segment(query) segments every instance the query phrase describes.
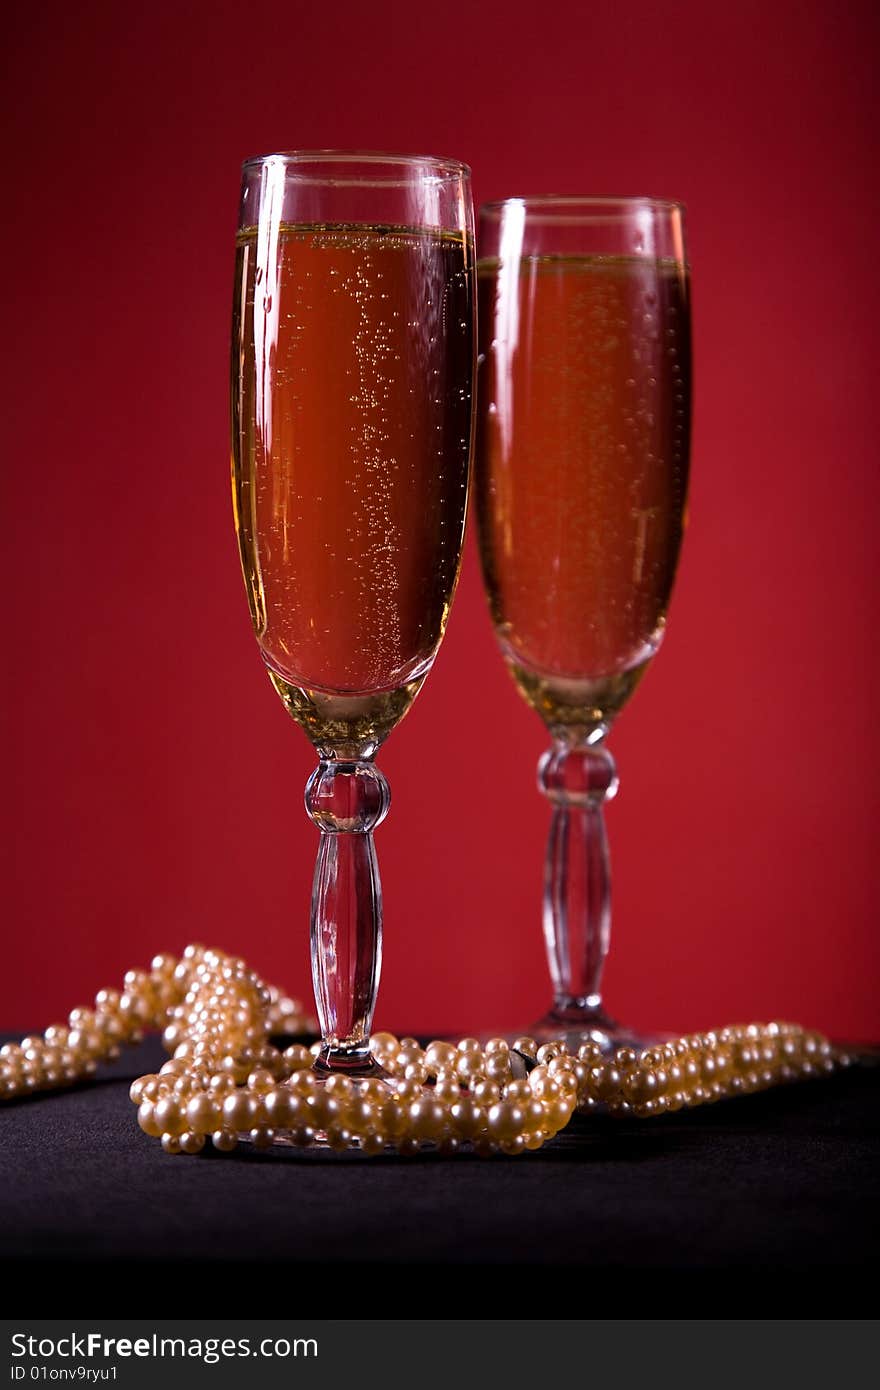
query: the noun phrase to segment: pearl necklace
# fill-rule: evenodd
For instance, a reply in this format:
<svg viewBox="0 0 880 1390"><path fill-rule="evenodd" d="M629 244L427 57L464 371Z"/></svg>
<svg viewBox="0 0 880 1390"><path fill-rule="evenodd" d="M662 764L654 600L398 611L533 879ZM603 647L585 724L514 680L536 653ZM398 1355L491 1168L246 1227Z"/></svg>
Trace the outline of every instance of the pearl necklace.
<svg viewBox="0 0 880 1390"><path fill-rule="evenodd" d="M209 1135L215 1149L228 1153L244 1138L258 1149L281 1143L302 1147L319 1144L338 1151L353 1147L370 1156L390 1148L409 1156L429 1145L451 1155L467 1143L478 1155L536 1150L566 1126L576 1111L588 1115L601 1107L614 1116L648 1117L831 1072L853 1060L821 1035L790 1023L753 1024L686 1036L639 1052L626 1047L605 1055L596 1043L587 1043L573 1056L561 1040L538 1046L533 1039L433 1042L423 1049L415 1039L375 1033L369 1046L388 1079L318 1078L311 1068L319 1047L296 1044L281 1051L268 1041L272 1034L305 1032L309 1025L301 1005L269 987L239 959L192 944L180 958L157 954L149 971L127 971L122 991L100 990L93 1009L74 1008L67 1022L0 1048L0 1100L73 1084L93 1075L99 1062L117 1059L121 1045L142 1040L145 1029L160 1029L170 1057L157 1074L140 1077L129 1088L141 1129L171 1154L201 1152Z"/></svg>

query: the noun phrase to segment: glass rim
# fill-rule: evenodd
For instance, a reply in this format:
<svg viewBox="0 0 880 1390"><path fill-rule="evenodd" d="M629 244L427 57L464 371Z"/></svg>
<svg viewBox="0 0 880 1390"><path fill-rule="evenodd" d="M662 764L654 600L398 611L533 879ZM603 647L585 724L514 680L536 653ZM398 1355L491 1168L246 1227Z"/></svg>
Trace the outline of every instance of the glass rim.
<svg viewBox="0 0 880 1390"><path fill-rule="evenodd" d="M281 161L286 167L307 166L313 164L339 165L344 164L404 166L426 166L443 179L470 178L471 172L470 166L457 159L431 155L411 154L395 152L329 149L314 149L310 150L283 150L248 157L242 164L243 172L260 166L270 161ZM377 180L379 184L387 180ZM365 178L364 183L370 182Z"/></svg>
<svg viewBox="0 0 880 1390"><path fill-rule="evenodd" d="M545 212L545 220L561 220L566 210L570 210L570 220L589 220L592 212L592 221L601 218L603 209L606 216L619 215L640 209L649 209L653 211L686 213L686 205L679 200L646 195L610 195L543 194L521 196L489 201L480 205L479 216L499 217L506 208L519 205L528 212L531 208L540 213ZM559 217L554 219L554 211L558 211Z"/></svg>

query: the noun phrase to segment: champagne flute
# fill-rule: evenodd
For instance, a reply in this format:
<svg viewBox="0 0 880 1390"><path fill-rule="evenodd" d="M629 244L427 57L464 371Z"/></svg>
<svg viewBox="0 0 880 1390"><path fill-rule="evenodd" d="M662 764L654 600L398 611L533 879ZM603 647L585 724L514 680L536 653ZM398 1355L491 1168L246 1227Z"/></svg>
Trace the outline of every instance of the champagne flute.
<svg viewBox="0 0 880 1390"><path fill-rule="evenodd" d="M471 451L474 360L475 266L469 170L458 162L436 158L320 151L284 153L249 159L243 168L235 279L232 349L233 500L243 575L259 649L275 691L316 749L319 762L306 787L305 808L321 833L311 904L311 966L322 1040L315 1071L359 1077L382 1074L368 1048L381 962L382 901L373 834L389 808L389 786L373 759L382 742L408 711L436 657L459 574Z"/></svg>
<svg viewBox="0 0 880 1390"><path fill-rule="evenodd" d="M481 208L478 284L480 340L476 478L479 538L484 578L497 639L520 694L543 719L553 742L538 764L538 785L553 807L545 865L543 923L554 1003L532 1031L540 1040L559 1036L611 1046L632 1038L609 1018L602 1005L601 978L610 933L610 871L602 807L618 788L614 761L604 742L614 720L635 689L661 643L685 524L689 453L691 352L688 275L681 204L649 198L540 197L511 199Z"/></svg>

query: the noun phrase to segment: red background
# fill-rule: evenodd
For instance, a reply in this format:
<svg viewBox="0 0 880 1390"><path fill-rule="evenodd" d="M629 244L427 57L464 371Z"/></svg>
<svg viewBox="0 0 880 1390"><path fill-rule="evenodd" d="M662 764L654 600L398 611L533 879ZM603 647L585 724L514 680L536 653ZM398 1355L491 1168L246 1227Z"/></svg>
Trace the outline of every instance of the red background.
<svg viewBox="0 0 880 1390"><path fill-rule="evenodd" d="M583 3L416 6L410 3L84 3L18 6L4 18L4 235L5 799L0 1025L43 1027L155 952L198 939L243 953L269 976L307 993L307 909L315 839L300 802L312 752L269 688L251 635L233 537L228 487L227 358L239 160L249 154L296 146L404 149L459 156L473 164L476 199L542 191L639 192L681 197L688 205L695 296L697 373L691 521L665 649L612 736L623 788L609 815L617 890L608 1002L630 1022L680 1028L787 1015L849 1037L877 1034L878 937L874 905L878 661L874 639L878 472L874 437L878 307L875 106L876 8L868 3ZM543 729L517 697L495 650L471 552L444 646L414 711L380 755L395 801L378 839L386 899L386 962L377 1024L431 1031L528 1022L548 1001L539 916L546 806L533 787Z"/></svg>

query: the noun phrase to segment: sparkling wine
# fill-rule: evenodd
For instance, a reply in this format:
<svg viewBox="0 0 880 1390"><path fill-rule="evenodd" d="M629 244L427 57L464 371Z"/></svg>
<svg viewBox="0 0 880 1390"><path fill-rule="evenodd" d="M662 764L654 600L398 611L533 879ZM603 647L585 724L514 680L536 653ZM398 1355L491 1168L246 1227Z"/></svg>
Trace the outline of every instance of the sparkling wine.
<svg viewBox="0 0 880 1390"><path fill-rule="evenodd" d="M494 624L503 652L522 693L551 727L598 725L613 716L628 697L660 643L685 521L690 419L690 321L686 271L676 262L624 256L535 256L516 261L481 261L478 267L480 350L477 486L480 547Z"/></svg>
<svg viewBox="0 0 880 1390"><path fill-rule="evenodd" d="M234 502L242 565L254 626L272 680L288 707L318 747L344 756L379 743L410 706L437 652L457 579L467 495L473 393L473 250L469 238L423 227L282 224L275 240L250 229L238 235L232 369Z"/></svg>

